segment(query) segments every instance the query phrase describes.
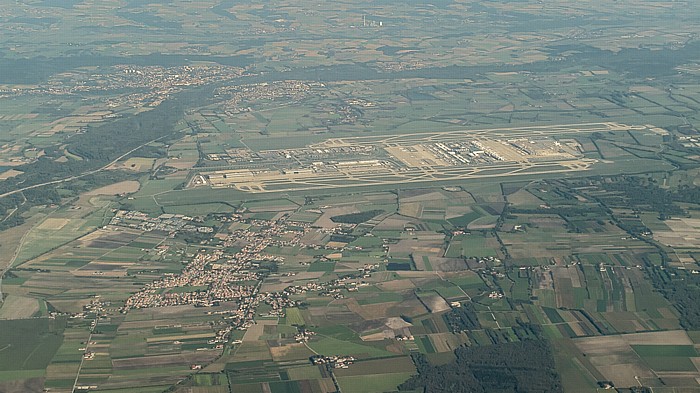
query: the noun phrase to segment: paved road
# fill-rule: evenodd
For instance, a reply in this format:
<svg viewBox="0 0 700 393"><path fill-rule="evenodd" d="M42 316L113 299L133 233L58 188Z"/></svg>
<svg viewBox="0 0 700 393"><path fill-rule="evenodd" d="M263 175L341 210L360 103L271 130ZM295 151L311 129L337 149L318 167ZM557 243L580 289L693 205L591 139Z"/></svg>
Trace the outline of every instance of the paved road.
<svg viewBox="0 0 700 393"><path fill-rule="evenodd" d="M1 194L0 193L0 198L9 196L28 190L50 185L68 182L87 176L100 172L106 169L120 160L139 149L149 144L157 141L164 138L169 135L166 135L144 143L129 151L123 154L114 160L104 166L100 168L83 173L79 175L72 176L67 178L55 180L21 188Z"/></svg>
<svg viewBox="0 0 700 393"><path fill-rule="evenodd" d="M0 198L6 197L15 194L28 190L45 186L50 185L68 182L87 176L100 172L115 164L115 163L139 149L149 144L164 138L169 135L166 135L144 143L135 148L130 150L104 166L100 168L86 172L82 174L34 185L14 190L0 195ZM0 267L0 307L3 303L2 287L2 277L6 271L12 267L16 255L15 256L12 261L8 266ZM22 241L16 251L17 255L20 251L24 239L31 229L22 237Z"/></svg>

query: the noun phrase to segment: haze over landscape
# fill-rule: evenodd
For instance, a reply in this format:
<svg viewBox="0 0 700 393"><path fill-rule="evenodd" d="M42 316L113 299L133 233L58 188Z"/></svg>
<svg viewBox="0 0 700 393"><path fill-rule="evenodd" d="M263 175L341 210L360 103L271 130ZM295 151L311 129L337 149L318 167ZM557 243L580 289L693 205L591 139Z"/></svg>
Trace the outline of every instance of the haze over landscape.
<svg viewBox="0 0 700 393"><path fill-rule="evenodd" d="M0 7L0 393L45 392L160 393L571 392L686 393L700 390L700 8L692 1L376 0L312 1L196 0L7 0Z"/></svg>

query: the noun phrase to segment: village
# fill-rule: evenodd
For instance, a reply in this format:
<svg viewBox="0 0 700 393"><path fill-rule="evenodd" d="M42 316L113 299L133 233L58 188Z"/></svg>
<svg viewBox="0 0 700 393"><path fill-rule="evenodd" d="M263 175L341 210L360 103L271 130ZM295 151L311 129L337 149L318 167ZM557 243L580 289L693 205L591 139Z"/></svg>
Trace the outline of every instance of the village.
<svg viewBox="0 0 700 393"><path fill-rule="evenodd" d="M300 306L300 301L290 298L296 295L313 292L336 299L345 298L344 292L352 292L370 284L362 280L379 268L379 264L366 264L358 269L358 273L346 273L340 277L326 282L312 281L297 285L291 285L279 291L261 291L263 279L274 274L269 267L284 262L284 258L265 253L267 247L300 247L312 249L322 249L321 245L304 243L300 240L309 232L315 230L336 233L340 228L326 229L311 228L310 224L288 221L286 216L276 220L245 220L239 213L220 218L227 223L247 223L251 228L235 230L228 234L218 234L214 237L220 241L215 247L200 248L191 259L184 261L182 273L165 273L162 278L147 285L129 297L119 311L124 314L130 310L185 305L207 308L229 304L235 304L229 309L205 313L222 315L227 325L218 330L216 338L210 343L220 345L227 341L232 330L245 330L256 323L256 317L284 317L286 308ZM156 230L168 232L174 237L180 232L192 232L193 227L198 228L198 232L213 232L213 228L188 224L192 222L201 223L201 218L169 214L164 214L154 218L137 211L119 211L110 224L150 231ZM240 251L229 255L224 250L234 246L241 246ZM269 310L264 313L256 312L260 304L268 304ZM303 339L308 339L312 333L308 332ZM91 310L97 306L90 305Z"/></svg>

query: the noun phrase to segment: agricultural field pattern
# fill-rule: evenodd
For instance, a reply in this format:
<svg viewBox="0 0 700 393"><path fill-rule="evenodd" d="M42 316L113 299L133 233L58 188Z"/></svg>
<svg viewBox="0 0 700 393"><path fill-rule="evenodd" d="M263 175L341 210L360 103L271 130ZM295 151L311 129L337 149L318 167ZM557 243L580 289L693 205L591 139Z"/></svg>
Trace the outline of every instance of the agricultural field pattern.
<svg viewBox="0 0 700 393"><path fill-rule="evenodd" d="M0 393L383 393L581 393L611 391L626 393L700 393L700 9L694 1L320 0L15 0L0 2L0 358Z"/></svg>

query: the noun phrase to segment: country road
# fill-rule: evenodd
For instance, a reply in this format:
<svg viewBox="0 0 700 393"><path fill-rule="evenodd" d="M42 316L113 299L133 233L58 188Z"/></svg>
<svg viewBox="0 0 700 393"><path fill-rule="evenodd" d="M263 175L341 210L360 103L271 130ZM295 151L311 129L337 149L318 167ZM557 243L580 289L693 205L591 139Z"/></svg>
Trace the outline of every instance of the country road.
<svg viewBox="0 0 700 393"><path fill-rule="evenodd" d="M106 169L120 160L139 149L149 144L157 141L164 138L170 135L166 135L144 143L138 146L123 154L107 164L102 167L77 175L62 179L55 180L21 188L19 189L0 194L0 198L10 196L24 191L49 185L62 183L71 181L87 176L100 172Z"/></svg>
<svg viewBox="0 0 700 393"><path fill-rule="evenodd" d="M72 176L68 178L55 180L22 188L1 194L0 193L0 198L5 197L28 190L54 184L57 184L71 181L103 171L120 160L139 149L149 144L164 138L169 135L166 135L147 142L146 142L127 152L121 155L114 160L104 166L94 170L89 171L79 175ZM2 277L8 269L9 270L12 266L16 258L19 253L26 236L33 228L32 227L24 234L12 260L7 266L0 266L0 307L3 303L2 286Z"/></svg>

